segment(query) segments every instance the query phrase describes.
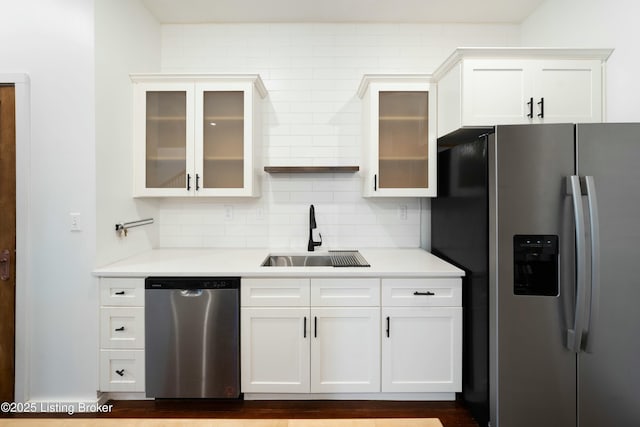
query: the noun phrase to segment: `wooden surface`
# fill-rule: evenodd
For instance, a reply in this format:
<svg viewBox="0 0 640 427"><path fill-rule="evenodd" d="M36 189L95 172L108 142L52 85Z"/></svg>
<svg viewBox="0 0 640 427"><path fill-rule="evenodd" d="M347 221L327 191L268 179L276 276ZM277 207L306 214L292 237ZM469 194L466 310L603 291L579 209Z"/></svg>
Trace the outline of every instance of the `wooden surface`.
<svg viewBox="0 0 640 427"><path fill-rule="evenodd" d="M142 400L140 401L110 401L106 403L114 406L109 413L99 414L99 418L158 419L176 419L180 418L199 419L258 419L262 420L285 419L376 419L438 418L444 427L479 427L461 402L381 401L346 401L342 400L300 401L188 400ZM54 416L67 419L71 418L65 414L50 414L25 414L17 417L29 417L33 421L35 416L50 418ZM94 414L75 414L72 418L95 418ZM269 427L268 422L264 427Z"/></svg>
<svg viewBox="0 0 640 427"><path fill-rule="evenodd" d="M264 168L265 172L272 173L351 173L359 171L359 166L265 166Z"/></svg>
<svg viewBox="0 0 640 427"><path fill-rule="evenodd" d="M312 419L268 419L262 420L240 419L174 419L170 420L162 419L103 419L90 420L84 419L39 419L35 420L17 419L7 420L1 424L6 427L14 426L45 427L108 427L125 425L131 427L175 427L179 426L194 427L443 427L438 419Z"/></svg>
<svg viewBox="0 0 640 427"><path fill-rule="evenodd" d="M9 258L8 271L10 277L6 280L0 280L0 401L12 401L14 389L14 341L15 319L15 259L16 237L16 199L15 126L15 90L13 86L0 86L0 254L7 249ZM8 264L2 263L0 269L6 268Z"/></svg>

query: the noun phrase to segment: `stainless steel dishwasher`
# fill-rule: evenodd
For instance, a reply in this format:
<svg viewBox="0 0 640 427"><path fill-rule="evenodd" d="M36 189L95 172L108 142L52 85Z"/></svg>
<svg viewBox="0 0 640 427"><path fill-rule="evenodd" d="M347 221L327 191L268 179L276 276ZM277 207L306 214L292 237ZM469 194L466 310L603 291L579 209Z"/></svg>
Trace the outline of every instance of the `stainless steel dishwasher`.
<svg viewBox="0 0 640 427"><path fill-rule="evenodd" d="M239 373L239 277L147 277L145 283L145 352L146 396L157 398L238 398L240 390Z"/></svg>

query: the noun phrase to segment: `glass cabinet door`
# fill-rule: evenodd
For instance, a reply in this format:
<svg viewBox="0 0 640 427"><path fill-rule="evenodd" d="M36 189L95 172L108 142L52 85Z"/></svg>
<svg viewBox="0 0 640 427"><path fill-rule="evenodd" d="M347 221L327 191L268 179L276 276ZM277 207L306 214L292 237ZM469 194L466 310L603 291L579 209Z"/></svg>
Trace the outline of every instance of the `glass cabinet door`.
<svg viewBox="0 0 640 427"><path fill-rule="evenodd" d="M202 169L202 177L198 176L199 185L206 189L239 188L244 188L245 164L244 160L245 152L244 142L245 137L244 133L245 121L244 91L202 91L203 100L202 147L203 152Z"/></svg>
<svg viewBox="0 0 640 427"><path fill-rule="evenodd" d="M187 184L187 91L146 91L146 126L145 130L146 142L145 151L146 155L145 180L145 187L149 189L165 189L186 188Z"/></svg>
<svg viewBox="0 0 640 427"><path fill-rule="evenodd" d="M378 128L378 181L377 185L379 189L403 189L428 188L430 184L428 179L429 175L429 91L380 91L378 102L379 107Z"/></svg>

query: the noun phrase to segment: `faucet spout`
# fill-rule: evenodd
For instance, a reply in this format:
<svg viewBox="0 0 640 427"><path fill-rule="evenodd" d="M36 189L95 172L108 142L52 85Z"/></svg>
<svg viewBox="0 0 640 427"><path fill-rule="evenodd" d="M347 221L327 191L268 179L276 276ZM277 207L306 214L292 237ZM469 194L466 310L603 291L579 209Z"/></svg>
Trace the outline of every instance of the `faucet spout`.
<svg viewBox="0 0 640 427"><path fill-rule="evenodd" d="M320 241L314 241L313 236L313 229L317 229L317 224L315 218L315 209L313 205L310 205L309 214L309 230L308 251L314 251L314 248L322 244L322 237L319 233Z"/></svg>

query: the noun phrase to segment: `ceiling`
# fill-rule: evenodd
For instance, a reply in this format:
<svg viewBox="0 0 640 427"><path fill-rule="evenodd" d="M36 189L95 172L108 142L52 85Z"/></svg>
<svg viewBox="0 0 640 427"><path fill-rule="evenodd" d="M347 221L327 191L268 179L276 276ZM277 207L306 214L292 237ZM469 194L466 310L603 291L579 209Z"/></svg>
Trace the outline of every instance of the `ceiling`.
<svg viewBox="0 0 640 427"><path fill-rule="evenodd" d="M142 2L161 23L203 23L207 22L224 23L228 22L239 23L277 22L282 23L305 22L317 22L338 23L342 22L403 23L520 23L546 0L142 0Z"/></svg>

